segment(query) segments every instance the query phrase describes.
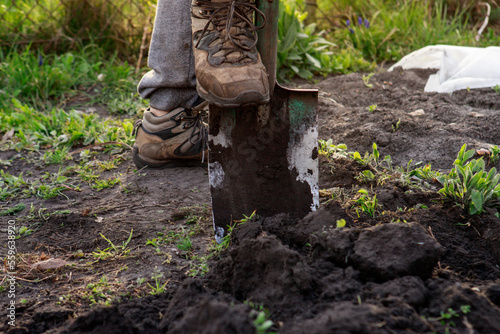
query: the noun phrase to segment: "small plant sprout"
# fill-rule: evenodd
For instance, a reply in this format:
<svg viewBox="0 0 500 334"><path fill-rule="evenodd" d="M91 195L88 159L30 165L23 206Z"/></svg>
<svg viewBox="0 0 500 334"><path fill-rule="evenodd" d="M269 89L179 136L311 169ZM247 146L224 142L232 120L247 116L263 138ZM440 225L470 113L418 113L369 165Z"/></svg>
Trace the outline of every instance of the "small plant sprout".
<svg viewBox="0 0 500 334"><path fill-rule="evenodd" d="M120 245L116 245L107 238L101 233L101 237L107 241L110 246L102 250L99 248L92 253L95 258L104 260L110 257L119 256L125 256L129 254L130 250L128 246L132 238L133 233L133 229L131 229L128 239Z"/></svg>
<svg viewBox="0 0 500 334"><path fill-rule="evenodd" d="M368 170L363 170L365 171L360 172L355 178L359 181L363 183L369 183L375 181L376 177L375 175L372 171Z"/></svg>
<svg viewBox="0 0 500 334"><path fill-rule="evenodd" d="M490 162L493 166L494 165L497 163L498 163L500 156L500 147L499 149L498 145L492 145L489 150L490 150Z"/></svg>
<svg viewBox="0 0 500 334"><path fill-rule="evenodd" d="M398 119L398 120L395 125L394 123L392 126L392 131L395 132L398 130L401 122L401 119Z"/></svg>
<svg viewBox="0 0 500 334"><path fill-rule="evenodd" d="M373 112L376 111L377 107L377 105L375 104L373 104L369 106L368 105L367 109L369 112Z"/></svg>
<svg viewBox="0 0 500 334"><path fill-rule="evenodd" d="M346 226L346 220L344 219L340 219L336 221L336 228L342 228Z"/></svg>
<svg viewBox="0 0 500 334"><path fill-rule="evenodd" d="M252 308L250 313L250 317L255 320L253 322L256 329L255 334L277 334L274 332L269 332L270 329L274 324L272 320L269 320L270 314L269 310L261 304L256 304L252 302L248 301L243 302Z"/></svg>
<svg viewBox="0 0 500 334"><path fill-rule="evenodd" d="M461 316L460 312L464 315L469 313L471 310L471 306L469 305L461 305L459 311L456 311L452 308L448 308L447 311L441 311L441 313L439 317L434 318L430 318L428 319L434 321L438 321L442 324L441 325L445 326L445 333L449 333L450 327L456 327L456 326L455 322L451 319L455 318L459 318Z"/></svg>
<svg viewBox="0 0 500 334"><path fill-rule="evenodd" d="M319 154L327 156L334 158L341 157L345 157L346 159L349 155L347 152L347 145L343 144L334 145L332 139L327 140L329 141L319 140Z"/></svg>
<svg viewBox="0 0 500 334"><path fill-rule="evenodd" d="M154 281L155 285L153 287L150 283L146 284L151 288L150 294L153 295L157 295L165 292L165 288L169 281L168 280L162 285L160 280L163 276L163 273L159 272L159 271L156 266L154 272L151 277Z"/></svg>
<svg viewBox="0 0 500 334"><path fill-rule="evenodd" d="M361 196L354 202L358 205L355 208L359 218L359 209L367 214L371 217L374 217L376 212L378 208L378 201L375 194L373 197L369 197L368 192L368 191L364 189L361 189L357 192L361 194Z"/></svg>
<svg viewBox="0 0 500 334"><path fill-rule="evenodd" d="M500 85L497 84L496 86L492 87L492 89L496 92L494 93L500 94Z"/></svg>
<svg viewBox="0 0 500 334"><path fill-rule="evenodd" d="M363 75L362 78L364 85L369 88L373 88L373 84L370 84L369 82L371 78L374 74L375 73L371 73L367 75Z"/></svg>

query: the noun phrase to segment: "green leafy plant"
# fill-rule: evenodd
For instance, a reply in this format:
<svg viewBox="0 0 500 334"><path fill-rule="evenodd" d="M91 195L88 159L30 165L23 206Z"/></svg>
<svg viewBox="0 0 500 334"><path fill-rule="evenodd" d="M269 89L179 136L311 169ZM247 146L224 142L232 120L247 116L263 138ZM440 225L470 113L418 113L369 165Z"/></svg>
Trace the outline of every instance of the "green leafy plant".
<svg viewBox="0 0 500 334"><path fill-rule="evenodd" d="M498 163L500 156L500 149L498 145L492 145L490 148L490 163L494 165L497 163Z"/></svg>
<svg viewBox="0 0 500 334"><path fill-rule="evenodd" d="M367 214L371 217L374 217L379 205L378 206L378 201L375 194L373 197L370 197L368 191L364 189L361 189L357 192L362 195L354 202L358 205L355 208L355 209L359 217L359 209L363 212Z"/></svg>
<svg viewBox="0 0 500 334"><path fill-rule="evenodd" d="M333 158L338 157L346 157L346 159L349 155L347 152L347 145L343 144L334 145L332 139L328 139L328 141L323 140L319 140L319 149L318 147L319 154L331 157Z"/></svg>
<svg viewBox="0 0 500 334"><path fill-rule="evenodd" d="M375 104L373 104L367 107L367 111L372 112L376 111L377 107L377 105Z"/></svg>
<svg viewBox="0 0 500 334"><path fill-rule="evenodd" d="M333 55L332 51L327 49L335 45L322 37L324 31L315 34L316 24L314 23L304 27L303 22L307 14L300 14L292 3L282 3L280 9L278 27L278 78L282 81L297 75L304 79L308 79L312 77L314 73L319 73L322 69L321 58Z"/></svg>
<svg viewBox="0 0 500 334"><path fill-rule="evenodd" d="M494 93L500 94L500 85L497 84L496 86L492 87L492 89L496 92Z"/></svg>
<svg viewBox="0 0 500 334"><path fill-rule="evenodd" d="M252 309L250 313L250 318L252 318L254 325L256 329L255 333L260 334L276 334L276 332L271 332L269 331L274 324L274 322L268 318L270 318L270 314L269 309L265 308L263 304L256 304L252 302L248 301L244 301L245 304L249 305Z"/></svg>
<svg viewBox="0 0 500 334"><path fill-rule="evenodd" d="M368 183L372 182L376 180L376 177L374 173L370 170L365 170L361 172L354 178L363 183Z"/></svg>
<svg viewBox="0 0 500 334"><path fill-rule="evenodd" d="M437 178L444 188L439 190L439 194L446 200L451 200L468 212L470 215L479 214L484 211L485 206L500 206L500 188L500 174L496 174L496 168L492 167L488 173L485 169L485 163L483 158L467 161L475 154L474 150L466 151L466 145L464 144L458 154L457 158L454 163L454 167L448 175L442 175Z"/></svg>

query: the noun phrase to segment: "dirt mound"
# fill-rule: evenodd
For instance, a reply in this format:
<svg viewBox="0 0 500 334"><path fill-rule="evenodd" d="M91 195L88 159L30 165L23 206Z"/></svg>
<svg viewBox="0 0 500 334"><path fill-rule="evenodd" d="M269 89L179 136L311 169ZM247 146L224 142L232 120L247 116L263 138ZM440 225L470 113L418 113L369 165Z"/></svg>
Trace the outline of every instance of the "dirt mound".
<svg viewBox="0 0 500 334"><path fill-rule="evenodd" d="M427 234L419 224L387 224L359 231L353 230L344 231L337 229L323 232L319 235L312 235L312 247L315 252L328 259L332 259L337 266L344 267L351 265L362 274L365 280L385 281L399 277L411 275L419 276L423 278L429 278L441 252L441 247L432 237Z"/></svg>
<svg viewBox="0 0 500 334"><path fill-rule="evenodd" d="M162 332L175 333L196 333L200 332L217 334L218 333L235 333L250 334L256 331L249 317L250 307L244 304L234 305L235 300L226 296L225 300L216 300L225 298L217 298L208 293L199 280L187 280L178 290L174 296L167 310L160 326ZM228 298L232 303L228 302Z"/></svg>

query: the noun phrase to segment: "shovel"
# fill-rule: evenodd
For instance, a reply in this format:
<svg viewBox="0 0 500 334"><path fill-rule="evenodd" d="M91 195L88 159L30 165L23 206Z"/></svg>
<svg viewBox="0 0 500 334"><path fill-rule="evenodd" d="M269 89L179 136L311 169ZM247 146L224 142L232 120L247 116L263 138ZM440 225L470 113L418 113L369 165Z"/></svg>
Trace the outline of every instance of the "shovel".
<svg viewBox="0 0 500 334"><path fill-rule="evenodd" d="M319 207L318 169L317 90L293 90L282 87L276 81L277 37L278 28L279 0L260 0L258 7L265 15L267 19L266 25L259 33L258 49L268 74L271 93L270 104L237 108L221 108L213 105L209 106L209 175L215 235L216 242L221 243L228 230L235 222L256 212L260 217L268 217L281 213L286 213L292 218L302 218Z"/></svg>

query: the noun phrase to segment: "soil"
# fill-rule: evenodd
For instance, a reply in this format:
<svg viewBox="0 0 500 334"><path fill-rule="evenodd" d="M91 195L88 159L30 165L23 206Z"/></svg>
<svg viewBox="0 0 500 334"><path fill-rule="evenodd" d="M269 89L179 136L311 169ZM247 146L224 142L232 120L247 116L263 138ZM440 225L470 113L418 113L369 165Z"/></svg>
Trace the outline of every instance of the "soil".
<svg viewBox="0 0 500 334"><path fill-rule="evenodd" d="M209 188L207 170L202 167L136 171L130 157L118 167L126 186L99 191L84 187L80 192L69 190L51 200L32 198L21 200L28 207L18 215L1 218L4 233L8 219L22 220L34 206L33 234L17 240L16 327L9 326L7 317L0 321L0 332L18 333L254 333L260 322L260 333L264 332L263 315L273 322L268 331L286 333L500 333L500 221L497 210L489 209L481 215L469 216L461 208L440 200L437 182L430 180L427 188L412 187L395 178L381 182L362 183L357 176L368 167L346 158L329 159L320 156L320 185L322 200L320 209L302 219L291 219L285 214L258 218L237 227L232 235L230 248L208 259L209 273L196 275L192 271L213 244ZM319 107L320 139L346 144L349 151L371 152L373 143L377 143L381 156L391 155L393 167L431 163L433 169L449 171L461 146L467 144L468 149L481 149L500 144L500 96L491 89L464 90L449 94L424 93L423 88L430 71L398 71L375 74L366 85L361 74L330 77L306 88L316 87L320 90ZM356 210L351 199L361 187L377 195L380 207L374 218ZM31 170L30 177L37 177L59 167L41 167L21 157L4 169L12 174ZM193 249L185 252L176 247L179 238L153 246L146 243L160 236L181 234L191 230ZM51 270L34 269L31 264L50 258L67 260L71 265ZM117 249L112 256L99 258L98 254L110 246L110 241ZM0 298L1 309L5 310L10 299L3 292ZM158 278L164 293L150 294ZM5 160L18 152L0 152L0 157ZM337 228L337 221L346 221L346 227ZM47 214L70 209L70 214ZM7 247L1 247L3 258ZM120 249L131 235L130 242ZM20 201L5 204L9 207Z"/></svg>

